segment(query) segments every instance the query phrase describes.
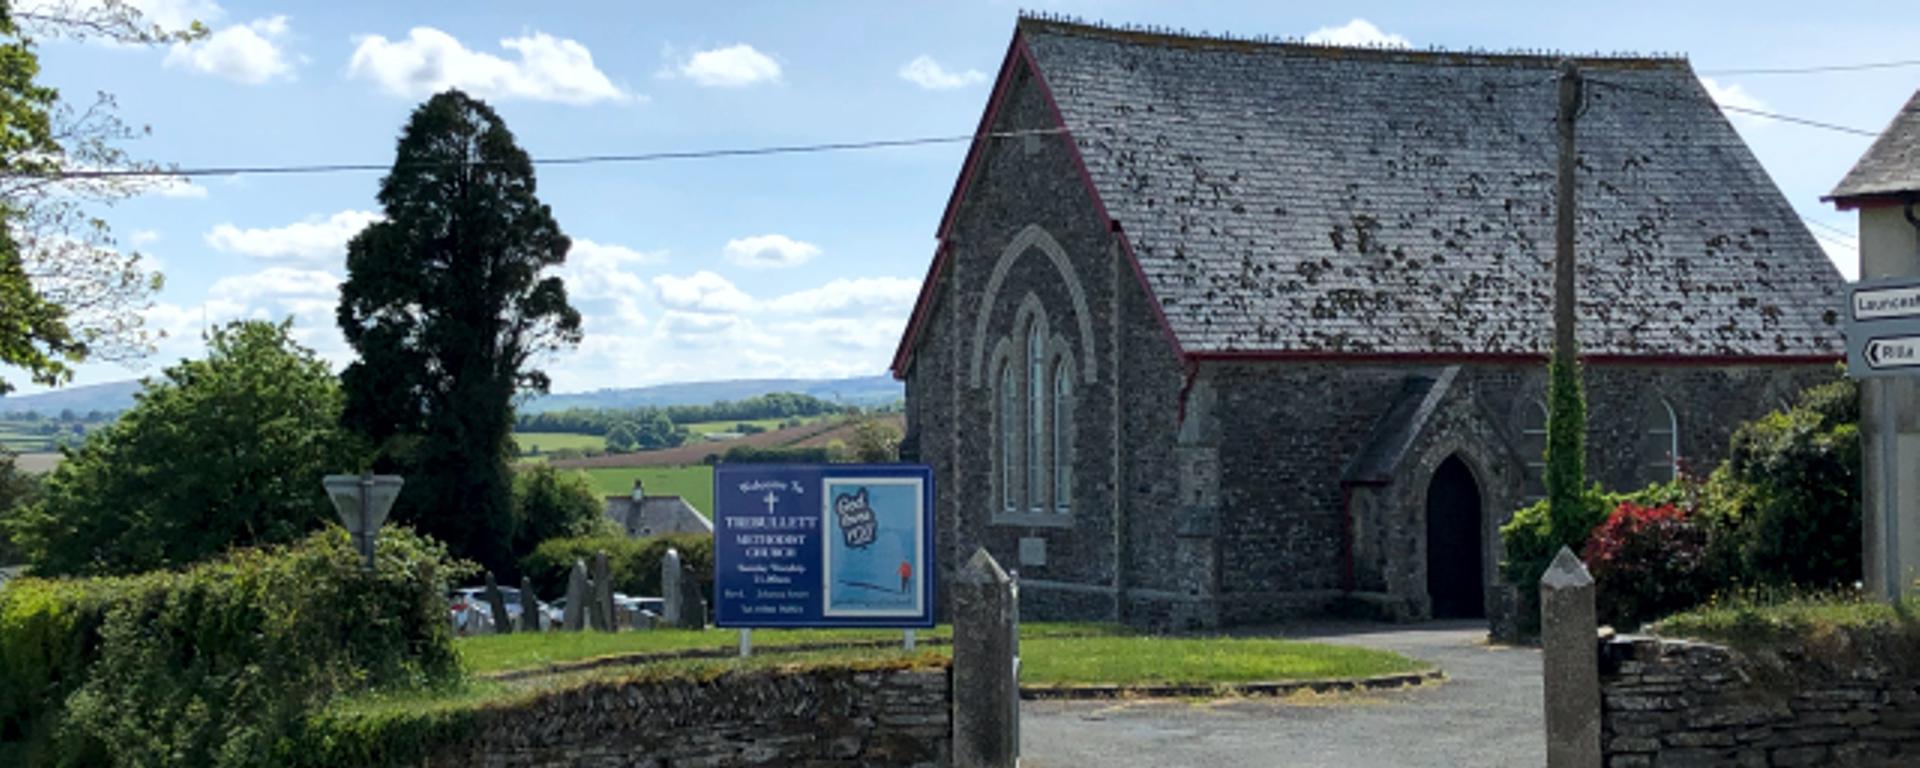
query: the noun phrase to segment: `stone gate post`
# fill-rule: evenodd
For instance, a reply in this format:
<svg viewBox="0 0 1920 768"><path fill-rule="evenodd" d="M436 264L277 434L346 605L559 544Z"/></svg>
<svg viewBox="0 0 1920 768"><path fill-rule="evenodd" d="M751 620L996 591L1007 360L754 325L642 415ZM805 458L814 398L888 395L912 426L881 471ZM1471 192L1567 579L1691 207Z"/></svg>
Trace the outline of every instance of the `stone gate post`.
<svg viewBox="0 0 1920 768"><path fill-rule="evenodd" d="M1600 703L1597 625L1594 582L1589 572L1571 550L1563 546L1540 581L1542 652L1548 768L1601 768Z"/></svg>
<svg viewBox="0 0 1920 768"><path fill-rule="evenodd" d="M953 616L953 763L956 768L1015 768L1018 758L1019 689L1015 668L1017 599L1013 581L983 547L967 562L949 586Z"/></svg>

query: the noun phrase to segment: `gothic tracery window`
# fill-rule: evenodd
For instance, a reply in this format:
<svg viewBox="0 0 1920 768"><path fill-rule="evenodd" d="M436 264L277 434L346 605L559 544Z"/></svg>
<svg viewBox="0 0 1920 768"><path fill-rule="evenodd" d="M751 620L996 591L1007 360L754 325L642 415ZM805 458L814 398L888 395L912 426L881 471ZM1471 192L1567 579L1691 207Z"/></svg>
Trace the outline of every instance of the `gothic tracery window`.
<svg viewBox="0 0 1920 768"><path fill-rule="evenodd" d="M1053 414L1054 507L1063 514L1070 511L1071 498L1073 445L1072 434L1072 389L1070 368L1064 359L1054 365L1053 402Z"/></svg>

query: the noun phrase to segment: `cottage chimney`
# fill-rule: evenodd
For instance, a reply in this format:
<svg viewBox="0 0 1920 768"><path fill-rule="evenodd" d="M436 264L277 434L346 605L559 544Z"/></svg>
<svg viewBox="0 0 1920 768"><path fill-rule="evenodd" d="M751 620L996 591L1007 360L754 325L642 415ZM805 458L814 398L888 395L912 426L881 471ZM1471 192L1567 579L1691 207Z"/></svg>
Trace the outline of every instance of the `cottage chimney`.
<svg viewBox="0 0 1920 768"><path fill-rule="evenodd" d="M637 478L634 481L630 499L637 503L644 501L645 495L643 481Z"/></svg>

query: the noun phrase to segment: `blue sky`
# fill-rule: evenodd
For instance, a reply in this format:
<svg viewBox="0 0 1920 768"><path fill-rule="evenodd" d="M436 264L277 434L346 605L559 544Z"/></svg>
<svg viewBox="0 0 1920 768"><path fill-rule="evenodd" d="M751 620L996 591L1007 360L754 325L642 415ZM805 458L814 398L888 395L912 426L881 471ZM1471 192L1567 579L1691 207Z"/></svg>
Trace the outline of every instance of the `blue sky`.
<svg viewBox="0 0 1920 768"><path fill-rule="evenodd" d="M1713 71L1910 59L1917 25L1867 3L1428 3L1116 2L508 3L241 2L136 0L157 22L205 21L214 35L190 48L132 48L69 42L43 44L44 79L74 97L113 92L125 119L153 130L128 148L139 158L185 166L388 162L406 114L437 86L458 85L492 103L532 156L549 157L965 134L974 129L1021 6L1067 13L1091 20L1339 40L1394 39L1420 46L1684 52L1725 102L1878 131L1920 83L1920 67L1817 75L1711 75ZM864 152L539 169L539 191L577 246L564 275L586 319L586 342L545 362L559 392L721 378L868 374L884 371L932 252L934 230L966 147L951 144ZM305 342L339 365L351 357L331 321L346 237L377 213L375 173L204 179L99 210L126 247L150 256L168 278L147 321L169 335L143 367L89 362L75 383L125 380L199 351L202 322L244 317L293 317ZM1853 220L1818 202L1870 142L1866 138L1735 115L1733 122L1802 214L1850 276Z"/></svg>

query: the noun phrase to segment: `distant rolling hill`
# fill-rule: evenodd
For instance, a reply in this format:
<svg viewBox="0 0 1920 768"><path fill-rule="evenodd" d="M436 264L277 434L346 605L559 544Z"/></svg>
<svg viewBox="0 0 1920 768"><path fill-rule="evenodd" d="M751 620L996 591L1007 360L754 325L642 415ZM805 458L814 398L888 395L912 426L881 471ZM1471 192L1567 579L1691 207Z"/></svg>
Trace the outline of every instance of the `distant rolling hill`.
<svg viewBox="0 0 1920 768"><path fill-rule="evenodd" d="M125 381L65 388L29 395L13 395L0 397L0 413L36 411L51 416L63 410L71 410L81 415L91 411L114 412L127 410L133 406L135 393L141 390L140 381Z"/></svg>
<svg viewBox="0 0 1920 768"><path fill-rule="evenodd" d="M557 394L536 398L520 407L521 413L535 413L574 408L630 408L640 406L700 405L721 401L739 400L760 395L781 392L804 394L849 405L871 406L892 403L904 397L903 385L887 374L839 379L753 379L667 384L636 388L607 389L590 392Z"/></svg>
<svg viewBox="0 0 1920 768"><path fill-rule="evenodd" d="M628 408L646 405L701 405L723 400L736 400L777 392L794 392L852 405L868 406L889 404L905 396L901 383L886 375L837 379L753 379L667 384L636 388L606 389L589 392L556 394L535 398L519 407L521 413L534 413L573 408ZM141 389L137 380L66 388L38 394L0 397L0 413L34 411L52 415L66 408L81 414L96 410L110 412L126 410L133 405L133 395Z"/></svg>

